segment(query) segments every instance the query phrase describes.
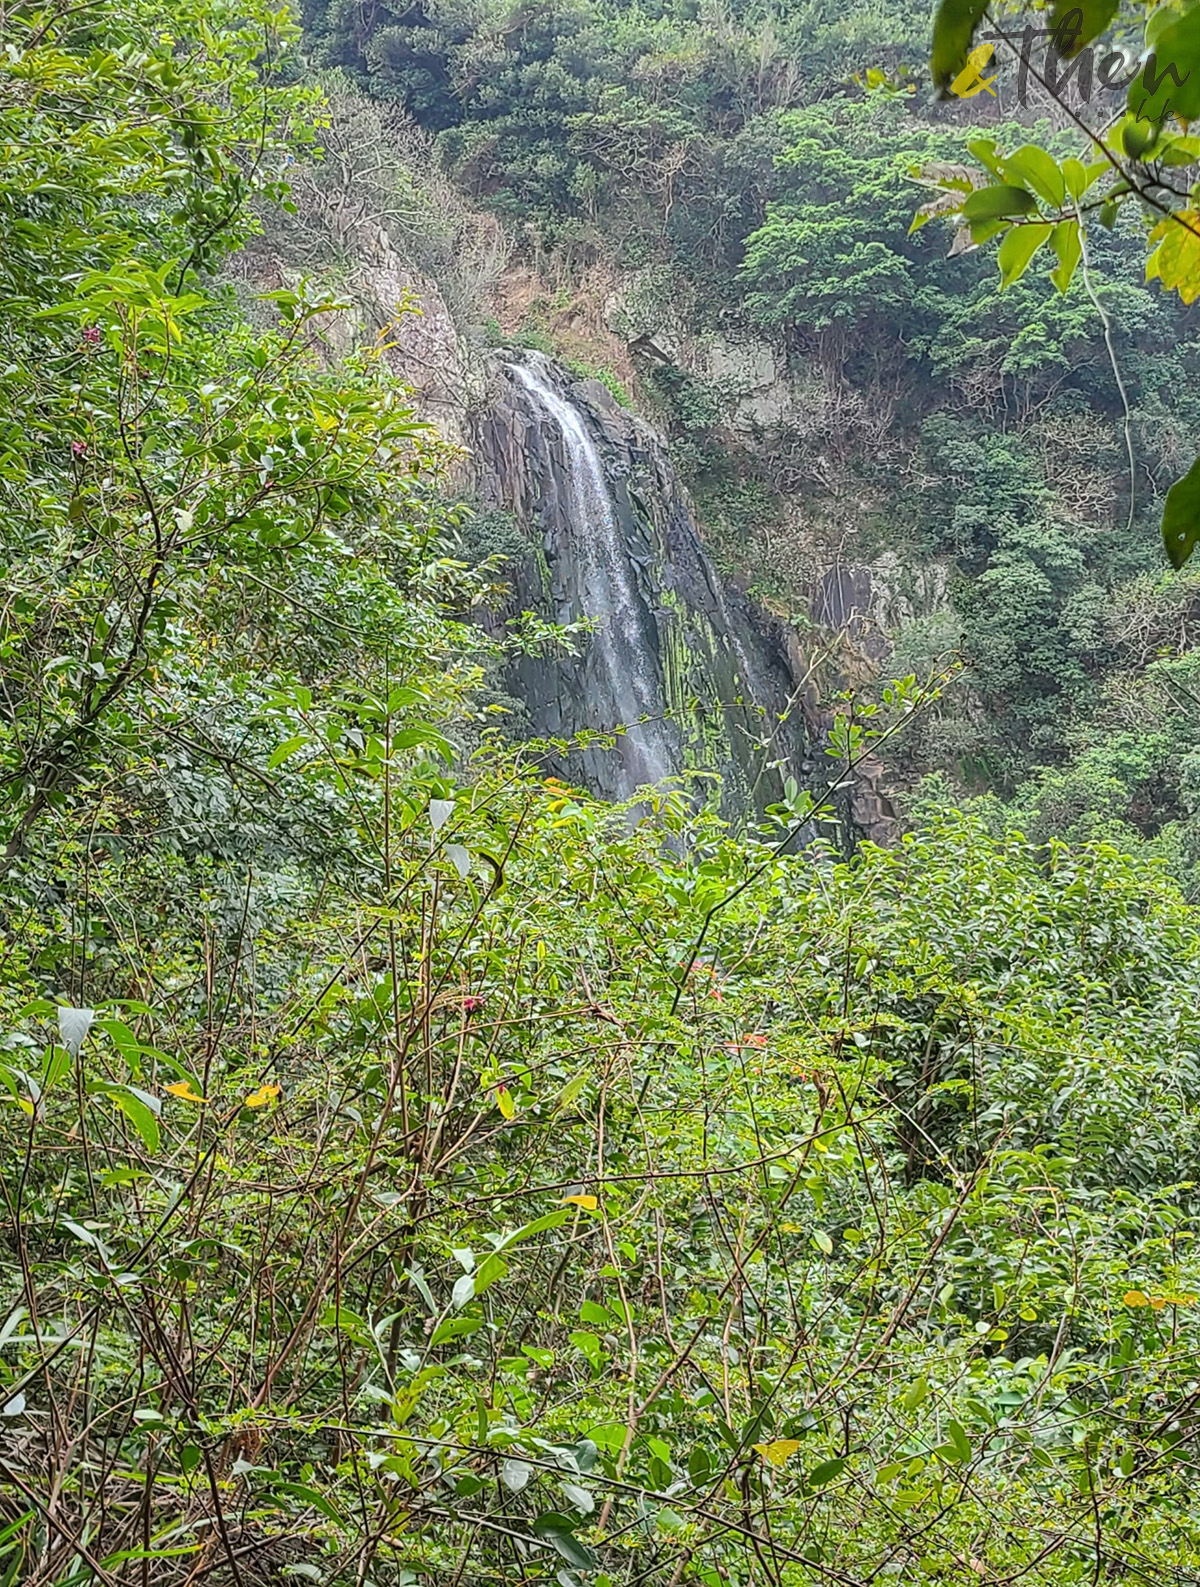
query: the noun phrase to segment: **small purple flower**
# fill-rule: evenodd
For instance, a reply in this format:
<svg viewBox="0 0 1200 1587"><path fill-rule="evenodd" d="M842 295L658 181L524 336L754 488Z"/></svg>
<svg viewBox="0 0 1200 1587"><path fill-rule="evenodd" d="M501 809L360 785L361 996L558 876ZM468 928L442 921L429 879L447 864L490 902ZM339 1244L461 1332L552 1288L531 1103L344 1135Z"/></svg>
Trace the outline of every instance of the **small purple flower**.
<svg viewBox="0 0 1200 1587"><path fill-rule="evenodd" d="M465 996L462 1002L462 1009L465 1014L472 1015L483 1010L486 999L480 995Z"/></svg>
<svg viewBox="0 0 1200 1587"><path fill-rule="evenodd" d="M84 328L82 332L84 343L91 347L99 345L102 337L102 333L99 325L89 325Z"/></svg>
<svg viewBox="0 0 1200 1587"><path fill-rule="evenodd" d="M73 455L77 458L81 458L85 456L88 450L87 443L78 439L71 441L71 448Z"/></svg>

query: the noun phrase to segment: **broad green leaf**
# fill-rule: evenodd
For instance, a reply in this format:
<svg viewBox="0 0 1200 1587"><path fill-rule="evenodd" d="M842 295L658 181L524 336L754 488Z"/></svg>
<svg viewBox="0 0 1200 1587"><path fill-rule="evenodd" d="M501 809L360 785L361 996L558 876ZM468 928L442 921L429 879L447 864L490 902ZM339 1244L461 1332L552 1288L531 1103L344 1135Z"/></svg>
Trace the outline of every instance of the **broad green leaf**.
<svg viewBox="0 0 1200 1587"><path fill-rule="evenodd" d="M1001 184L978 189L972 193L964 203L962 211L965 220L969 222L988 222L1001 218L1029 215L1037 210L1036 200L1027 190L1009 185Z"/></svg>
<svg viewBox="0 0 1200 1587"><path fill-rule="evenodd" d="M955 1420L951 1419L946 1425L946 1429L950 1442L959 1461L965 1463L969 1461L972 1453L970 1441L963 1427Z"/></svg>
<svg viewBox="0 0 1200 1587"><path fill-rule="evenodd" d="M1072 198L1077 200L1083 196L1089 184L1087 171L1082 162L1072 157L1063 161L1061 168L1066 189Z"/></svg>
<svg viewBox="0 0 1200 1587"><path fill-rule="evenodd" d="M484 1259L473 1276L473 1295L478 1298L492 1285L504 1277L507 1272L507 1263L497 1253L492 1253Z"/></svg>
<svg viewBox="0 0 1200 1587"><path fill-rule="evenodd" d="M454 759L454 750L450 742L433 728L417 726L399 730L390 737L393 749L408 749L420 746L429 746L448 764ZM451 801L435 801L435 803L452 803Z"/></svg>
<svg viewBox="0 0 1200 1587"><path fill-rule="evenodd" d="M578 1570L594 1571L598 1563L593 1552L573 1536L572 1528L576 1523L570 1518L557 1512L546 1512L536 1518L532 1528L534 1536L546 1542L556 1550L567 1564Z"/></svg>
<svg viewBox="0 0 1200 1587"><path fill-rule="evenodd" d="M431 1346L438 1346L456 1339L469 1336L479 1330L484 1324L482 1319L473 1317L447 1319L438 1325L430 1339Z"/></svg>
<svg viewBox="0 0 1200 1587"><path fill-rule="evenodd" d="M534 1220L502 1238L495 1247L496 1251L503 1251L536 1235L562 1226L568 1219L570 1215L565 1209L558 1209Z"/></svg>
<svg viewBox="0 0 1200 1587"><path fill-rule="evenodd" d="M135 1088L107 1082L97 1082L88 1087L90 1093L107 1096L130 1120L148 1151L157 1152L160 1145L160 1131L156 1115L161 1109L161 1101Z"/></svg>
<svg viewBox="0 0 1200 1587"><path fill-rule="evenodd" d="M1012 226L1000 244L997 253L997 262L1001 275L1001 289L1005 288L1017 282L1028 268L1034 256L1055 228L1048 221Z"/></svg>
<svg viewBox="0 0 1200 1587"><path fill-rule="evenodd" d="M314 1508L331 1520L339 1523L342 1519L341 1514L331 1501L322 1493L310 1485L289 1481L280 1481L272 1484L271 1490L272 1494L283 1494L294 1498Z"/></svg>
<svg viewBox="0 0 1200 1587"><path fill-rule="evenodd" d="M1160 127L1170 115L1185 122L1200 118L1200 6L1192 4L1179 15L1165 5L1158 10L1147 30L1147 42L1151 52L1128 91L1129 110L1134 116Z"/></svg>
<svg viewBox="0 0 1200 1587"><path fill-rule="evenodd" d="M1036 145L1025 144L1002 162L1004 179L1013 185L1024 186L1046 202L1060 208L1066 199L1066 182L1063 171L1048 153Z"/></svg>
<svg viewBox="0 0 1200 1587"><path fill-rule="evenodd" d="M1058 265L1051 273L1051 280L1061 293L1066 292L1082 254L1082 242L1078 221L1073 219L1058 223L1053 229L1050 240L1052 248L1058 259Z"/></svg>
<svg viewBox="0 0 1200 1587"><path fill-rule="evenodd" d="M1163 541L1170 563L1177 571L1187 562L1200 538L1200 457L1185 476L1174 484L1167 493L1161 527Z"/></svg>
<svg viewBox="0 0 1200 1587"><path fill-rule="evenodd" d="M806 1482L807 1487L811 1489L823 1486L836 1479L843 1471L847 1463L844 1457L836 1457L818 1465L807 1475Z"/></svg>
<svg viewBox="0 0 1200 1587"><path fill-rule="evenodd" d="M994 139L971 139L967 143L968 151L998 179L1003 179L1003 158Z"/></svg>
<svg viewBox="0 0 1200 1587"><path fill-rule="evenodd" d="M920 1377L906 1390L902 1398L903 1409L910 1413L918 1408L928 1396L929 1390L928 1382L924 1377Z"/></svg>

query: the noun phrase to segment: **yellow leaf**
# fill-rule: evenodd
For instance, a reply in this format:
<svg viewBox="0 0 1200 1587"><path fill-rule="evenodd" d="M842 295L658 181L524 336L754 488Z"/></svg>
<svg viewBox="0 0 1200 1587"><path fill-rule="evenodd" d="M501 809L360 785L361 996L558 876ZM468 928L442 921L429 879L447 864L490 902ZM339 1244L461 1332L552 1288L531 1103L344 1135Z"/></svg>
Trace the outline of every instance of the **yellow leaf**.
<svg viewBox="0 0 1200 1587"><path fill-rule="evenodd" d="M1146 274L1148 280L1157 278L1165 290L1177 290L1183 303L1191 305L1200 295L1200 211L1189 208L1159 223L1151 234L1151 239L1160 245L1147 261Z"/></svg>
<svg viewBox="0 0 1200 1587"><path fill-rule="evenodd" d="M1138 1290L1132 1290L1126 1292L1122 1297L1122 1301L1127 1307L1134 1308L1146 1307L1149 1303L1149 1298L1145 1293Z"/></svg>
<svg viewBox="0 0 1200 1587"><path fill-rule="evenodd" d="M794 1439L783 1439L764 1444L757 1444L753 1446L756 1452L760 1454L767 1462L777 1467L782 1467L787 1461L800 1447L800 1440Z"/></svg>
<svg viewBox="0 0 1200 1587"><path fill-rule="evenodd" d="M496 1088L496 1096L497 1104L502 1115L507 1121L515 1117L515 1105L511 1094L505 1086L499 1084Z"/></svg>
<svg viewBox="0 0 1200 1587"><path fill-rule="evenodd" d="M167 1093L187 1102L195 1104L204 1104L208 1099L195 1093L188 1082L177 1082L164 1087Z"/></svg>
<svg viewBox="0 0 1200 1587"><path fill-rule="evenodd" d="M584 1210L593 1211L598 1209L598 1197L588 1194L565 1196L564 1202L578 1206Z"/></svg>
<svg viewBox="0 0 1200 1587"><path fill-rule="evenodd" d="M266 1083L262 1085L247 1097L244 1105L250 1108L259 1108L267 1105L281 1095L281 1087L275 1084Z"/></svg>

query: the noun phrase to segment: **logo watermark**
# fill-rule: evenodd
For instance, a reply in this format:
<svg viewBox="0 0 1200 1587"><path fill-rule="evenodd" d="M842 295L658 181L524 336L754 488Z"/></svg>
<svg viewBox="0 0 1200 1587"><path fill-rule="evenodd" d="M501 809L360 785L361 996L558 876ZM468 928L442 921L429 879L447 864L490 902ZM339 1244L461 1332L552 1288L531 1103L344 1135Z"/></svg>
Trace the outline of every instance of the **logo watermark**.
<svg viewBox="0 0 1200 1587"><path fill-rule="evenodd" d="M1044 87L1051 98L1065 104L1073 96L1079 104L1087 105L1098 92L1118 93L1126 91L1139 79L1145 92L1139 106L1155 102L1154 122L1161 124L1171 113L1171 100L1158 104L1160 91L1169 80L1178 90L1191 78L1190 70L1181 76L1174 61L1160 63L1154 51L1143 61L1133 60L1118 48L1090 45L1078 48L1084 25L1082 9L1074 8L1054 27L1038 27L1028 22L1019 32L1009 33L999 30L981 35L983 41L970 52L964 68L950 86L950 92L960 99L970 99L985 91L996 98L997 75L984 77L987 67L1003 63L994 59L997 43L1006 44L1017 60L1017 103L1023 108L1029 104L1031 79ZM1040 43L1040 66L1035 58Z"/></svg>

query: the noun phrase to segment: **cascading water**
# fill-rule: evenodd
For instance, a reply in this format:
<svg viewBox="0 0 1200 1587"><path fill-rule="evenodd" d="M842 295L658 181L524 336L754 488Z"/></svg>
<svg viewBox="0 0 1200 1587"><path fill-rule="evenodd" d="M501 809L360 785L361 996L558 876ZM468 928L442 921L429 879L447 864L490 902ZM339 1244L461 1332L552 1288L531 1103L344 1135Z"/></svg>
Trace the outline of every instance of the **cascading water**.
<svg viewBox="0 0 1200 1587"><path fill-rule="evenodd" d="M596 627L585 657L583 684L593 719L588 726L604 731L625 727L615 746L626 771L624 793L658 782L681 769L681 747L677 730L664 717L656 623L638 586L629 547L618 520L599 449L578 411L553 388L545 362L535 355L528 363L509 365L512 374L558 435L562 450L563 503L569 546L557 548L560 558L566 552L572 564L572 579L560 588L560 623L589 619Z"/></svg>
<svg viewBox="0 0 1200 1587"><path fill-rule="evenodd" d="M791 775L803 786L816 782L815 727L792 660L794 643L783 626L719 576L702 549L689 502L658 433L618 405L599 383L577 380L538 353L531 353L498 371L493 401L476 422L474 457L483 500L510 512L522 531L524 553L509 557L512 595L508 616L530 609L559 624L589 618L595 626L573 657L563 651L520 658L507 681L539 739L572 741L579 747L547 753L547 766L609 799L627 800L639 789L687 771L710 772L720 779L722 807L730 814L766 807ZM589 735L617 731L613 748L589 740Z"/></svg>

